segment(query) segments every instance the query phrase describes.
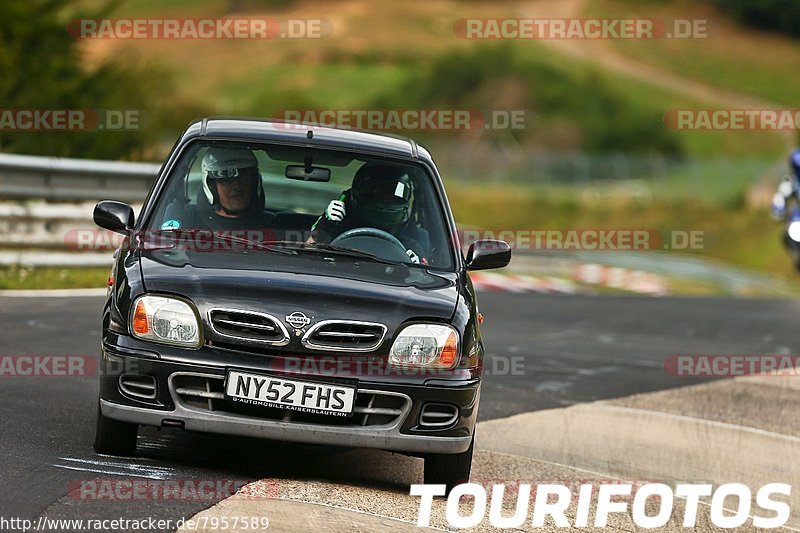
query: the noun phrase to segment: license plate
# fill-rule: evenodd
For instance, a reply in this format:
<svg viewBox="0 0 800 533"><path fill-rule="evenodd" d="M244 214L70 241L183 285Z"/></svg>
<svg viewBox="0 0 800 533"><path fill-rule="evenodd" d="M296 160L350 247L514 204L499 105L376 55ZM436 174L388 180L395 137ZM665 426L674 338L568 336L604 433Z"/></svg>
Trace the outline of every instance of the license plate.
<svg viewBox="0 0 800 533"><path fill-rule="evenodd" d="M309 382L248 373L229 369L226 382L225 397L230 400L247 404L286 409L316 414L324 414L336 416L348 416L352 414L356 392L356 388L316 382Z"/></svg>

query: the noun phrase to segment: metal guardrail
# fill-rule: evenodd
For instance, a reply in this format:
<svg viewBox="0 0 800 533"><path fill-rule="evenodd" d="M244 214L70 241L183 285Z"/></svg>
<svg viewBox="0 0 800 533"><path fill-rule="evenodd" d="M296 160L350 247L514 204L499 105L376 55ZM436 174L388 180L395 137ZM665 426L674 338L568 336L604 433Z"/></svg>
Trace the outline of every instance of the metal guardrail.
<svg viewBox="0 0 800 533"><path fill-rule="evenodd" d="M122 162L0 154L0 265L59 266L94 266L111 265L111 253L76 249L75 234L81 231L83 236L100 230L92 223L92 207L98 200L111 199L132 203L137 211L160 170L159 164ZM332 184L311 184L267 176L264 181L270 207L287 208L304 203L312 205L315 212L321 212L330 200L341 192L341 186Z"/></svg>
<svg viewBox="0 0 800 533"><path fill-rule="evenodd" d="M109 198L132 203L141 202L154 181L160 168L158 164L0 154L0 265L53 266L109 266L113 257L110 252L77 252L70 249L67 236L71 231L96 229L92 222L92 209L95 202Z"/></svg>
<svg viewBox="0 0 800 533"><path fill-rule="evenodd" d="M140 163L18 155L0 153L0 265L18 264L41 265L84 265L92 253L72 251L65 235L72 230L96 230L91 218L93 204L105 198L140 204L157 176L160 165L153 163ZM677 161L656 157L633 157L624 155L588 156L561 154L505 159L477 152L468 144L445 153L455 157L447 166L452 174L467 182L474 180L499 184L519 183L584 184L580 191L582 200L602 201L605 194L635 196L642 199L657 194L670 194L671 181L656 189L657 177L683 167L682 190L697 191L707 178L709 167L716 170L710 174L726 178L713 189L718 197L740 186L727 177L737 172L755 176L765 163L759 160L727 161ZM299 204L299 197L311 204L311 212L321 212L328 201L340 193L341 185L291 182L279 176L267 176L264 181L270 207L287 208ZM602 187L586 187L597 179ZM771 195L771 188L763 195L767 203ZM104 255L93 259L100 265Z"/></svg>
<svg viewBox="0 0 800 533"><path fill-rule="evenodd" d="M98 201L104 199L112 199L128 202L141 202L157 176L160 165L153 163L141 163L0 154L0 199L33 199L79 201ZM278 200L276 204L293 205L292 195L302 194L307 201L310 196L316 201L327 203L331 196L340 191L338 186L295 182L289 183L277 177L265 177L265 184Z"/></svg>
<svg viewBox="0 0 800 533"><path fill-rule="evenodd" d="M128 202L141 201L157 175L161 165L150 163L139 163L45 157L5 154L0 154L0 198L9 199L21 199L30 198L52 200L100 200L111 196L115 199Z"/></svg>

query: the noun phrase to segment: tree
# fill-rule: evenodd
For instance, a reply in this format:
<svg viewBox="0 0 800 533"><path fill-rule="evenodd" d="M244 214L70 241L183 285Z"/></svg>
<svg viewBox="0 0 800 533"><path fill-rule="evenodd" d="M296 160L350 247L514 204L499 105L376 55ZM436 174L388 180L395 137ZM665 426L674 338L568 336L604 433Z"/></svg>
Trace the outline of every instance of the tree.
<svg viewBox="0 0 800 533"><path fill-rule="evenodd" d="M90 69L85 66L80 51L80 41L68 34L67 25L70 19L106 17L117 4L113 2L91 13L78 11L66 0L5 0L0 3L0 109L6 116L17 116L18 110L89 110L88 118L97 110L102 118L103 110L132 111L139 117L138 129L119 131L98 130L30 132L17 130L0 120L0 151L34 154L97 158L138 158L167 131L183 126L194 116L181 106L169 101L170 76L163 69L123 63L117 57ZM91 120L85 120L86 127L93 125Z"/></svg>
<svg viewBox="0 0 800 533"><path fill-rule="evenodd" d="M800 3L795 0L716 0L719 5L733 14L739 21L752 26L770 30L777 30L793 36L800 36Z"/></svg>

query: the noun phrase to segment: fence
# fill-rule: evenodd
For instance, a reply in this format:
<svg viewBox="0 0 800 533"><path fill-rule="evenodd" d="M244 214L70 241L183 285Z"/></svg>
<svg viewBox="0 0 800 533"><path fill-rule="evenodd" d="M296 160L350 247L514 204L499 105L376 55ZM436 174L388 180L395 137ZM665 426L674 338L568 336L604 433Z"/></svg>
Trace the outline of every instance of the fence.
<svg viewBox="0 0 800 533"><path fill-rule="evenodd" d="M155 179L160 167L156 164L58 158L0 154L0 265L18 264L41 265L108 265L111 259L110 253L69 253L63 236L71 230L96 229L91 220L93 204L100 199L113 199L135 204L141 202ZM501 157L497 150L485 154L465 146L444 150L438 164L446 176L458 176L447 180L449 188L464 183L488 183L499 186L514 184L553 187L577 187L583 197L602 203L609 196L627 195L647 199L660 195L694 195L722 200L739 193L759 180L764 184L776 180L781 171L773 162L758 159L726 160L686 160L656 156L557 154L526 154L510 152ZM293 204L292 195L314 196L314 201L322 207L338 192L337 186L291 182L276 177L265 182L281 208Z"/></svg>
<svg viewBox="0 0 800 533"><path fill-rule="evenodd" d="M99 266L111 265L111 252L71 252L67 235L86 230L97 230L92 221L92 211L96 202L103 199L112 199L132 203L137 211L159 172L160 166L152 163L136 163L0 154L0 265ZM320 213L329 200L341 192L338 186L330 184L310 184L274 178L265 178L265 185L274 199L271 205L280 208L292 206L298 196L303 196L306 202L318 205Z"/></svg>

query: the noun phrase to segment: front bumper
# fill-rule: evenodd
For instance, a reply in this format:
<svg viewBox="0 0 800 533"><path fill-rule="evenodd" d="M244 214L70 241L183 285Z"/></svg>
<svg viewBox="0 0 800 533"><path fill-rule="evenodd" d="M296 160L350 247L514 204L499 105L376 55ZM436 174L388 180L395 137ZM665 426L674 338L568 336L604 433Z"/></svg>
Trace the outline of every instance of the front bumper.
<svg viewBox="0 0 800 533"><path fill-rule="evenodd" d="M358 395L363 397L360 418L345 422L320 415L310 420L291 411L271 410L238 412L223 400L217 386L224 380L228 366L197 365L127 356L117 351L104 350L101 380L100 405L103 416L116 420L158 427L181 427L186 430L316 444L363 448L374 448L399 452L452 454L465 452L470 446L477 416L481 380L433 380L424 384L413 384L358 381ZM451 425L440 429L427 427L420 423L421 407L427 404L448 404L456 407L458 415ZM139 399L125 393L120 386L120 375L152 376L156 386L155 398ZM274 373L254 365L248 371ZM295 374L287 377L304 378ZM391 405L380 403L387 400Z"/></svg>

